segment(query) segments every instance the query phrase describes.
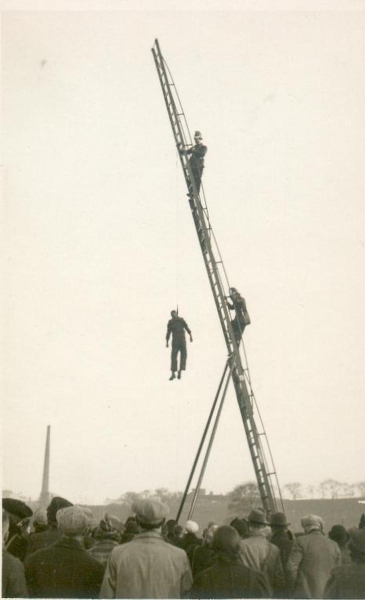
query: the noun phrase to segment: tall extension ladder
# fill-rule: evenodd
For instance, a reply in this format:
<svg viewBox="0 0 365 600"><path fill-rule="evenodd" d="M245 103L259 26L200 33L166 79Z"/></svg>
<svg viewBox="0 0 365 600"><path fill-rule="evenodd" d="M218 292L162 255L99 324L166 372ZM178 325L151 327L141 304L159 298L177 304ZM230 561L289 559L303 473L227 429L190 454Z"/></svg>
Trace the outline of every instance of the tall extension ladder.
<svg viewBox="0 0 365 600"><path fill-rule="evenodd" d="M198 192L195 182L190 162L185 151L192 146L191 138L185 115L174 82L161 53L157 38L152 51L173 133L176 145L179 150L180 160L190 197L189 202L201 249L216 307L219 317L228 352L230 368L240 411L242 418L263 506L268 513L277 512L277 495L281 499L279 487L270 449L268 445L266 434L264 430L259 433L254 416L254 406L257 406L251 386L250 377L245 354L243 360L240 354L239 345L236 341L231 321L227 298L224 287L224 279L228 282L222 259L211 226L203 188ZM269 468L261 439L265 438L271 463L271 468ZM282 500L280 509L284 510Z"/></svg>

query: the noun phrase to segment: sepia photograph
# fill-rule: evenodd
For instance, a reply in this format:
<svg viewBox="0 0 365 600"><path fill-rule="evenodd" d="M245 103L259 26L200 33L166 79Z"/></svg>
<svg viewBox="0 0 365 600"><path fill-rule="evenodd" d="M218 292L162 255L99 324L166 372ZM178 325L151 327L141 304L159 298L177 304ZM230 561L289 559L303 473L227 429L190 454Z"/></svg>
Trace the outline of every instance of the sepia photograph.
<svg viewBox="0 0 365 600"><path fill-rule="evenodd" d="M1 8L2 204L2 326L1 330L2 496L2 598L365 598L365 337L362 328L365 323L365 2L361 0L64 0L3 0Z"/></svg>

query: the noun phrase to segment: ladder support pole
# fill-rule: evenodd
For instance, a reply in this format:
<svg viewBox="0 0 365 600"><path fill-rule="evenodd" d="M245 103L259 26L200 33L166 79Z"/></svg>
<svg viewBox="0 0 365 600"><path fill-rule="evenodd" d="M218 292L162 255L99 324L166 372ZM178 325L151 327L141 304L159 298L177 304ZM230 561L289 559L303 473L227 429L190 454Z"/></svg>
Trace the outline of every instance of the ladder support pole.
<svg viewBox="0 0 365 600"><path fill-rule="evenodd" d="M180 517L185 504L186 498L190 488L191 482L195 472L200 456L212 419L218 400L220 393L228 368L229 362L227 361L219 384L207 422L203 433L189 477L182 498L176 518L176 522L178 523Z"/></svg>
<svg viewBox="0 0 365 600"><path fill-rule="evenodd" d="M213 427L203 463L195 490L190 509L188 515L188 520L192 517L198 497L203 479L208 461L220 418L228 387L231 378L232 368L232 364L231 366L224 389Z"/></svg>

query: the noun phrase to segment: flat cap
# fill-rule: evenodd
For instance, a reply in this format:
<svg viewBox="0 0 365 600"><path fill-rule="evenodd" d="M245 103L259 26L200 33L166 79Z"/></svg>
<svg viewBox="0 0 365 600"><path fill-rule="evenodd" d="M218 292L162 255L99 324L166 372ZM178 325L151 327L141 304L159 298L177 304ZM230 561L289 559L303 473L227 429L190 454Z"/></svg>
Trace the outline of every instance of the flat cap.
<svg viewBox="0 0 365 600"><path fill-rule="evenodd" d="M135 508L138 521L142 524L159 526L164 520L167 517L169 510L168 506L164 504L160 501L156 499L151 498L147 499L144 499L136 502Z"/></svg>
<svg viewBox="0 0 365 600"><path fill-rule="evenodd" d="M322 518L319 516L312 514L311 514L304 516L301 520L301 524L303 528L307 528L323 530L324 526L324 522Z"/></svg>
<svg viewBox="0 0 365 600"><path fill-rule="evenodd" d="M56 517L58 525L58 529L64 534L70 536L74 536L83 534L89 523L88 517L85 513L80 507L76 506L71 506L58 510Z"/></svg>

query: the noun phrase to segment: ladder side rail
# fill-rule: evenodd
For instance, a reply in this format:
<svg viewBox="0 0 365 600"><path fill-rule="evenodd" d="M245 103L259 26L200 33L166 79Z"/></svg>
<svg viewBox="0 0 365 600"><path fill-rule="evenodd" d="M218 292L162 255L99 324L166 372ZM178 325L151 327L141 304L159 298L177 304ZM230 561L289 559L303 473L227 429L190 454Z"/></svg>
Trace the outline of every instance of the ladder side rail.
<svg viewBox="0 0 365 600"><path fill-rule="evenodd" d="M205 216L199 200L197 202L197 192L194 180L193 187L195 204L191 209L196 230L200 241L199 229L203 232L205 238L204 240L206 252L201 248L212 291L216 306L220 319L228 351L230 354L234 350L236 344L229 311L223 286L218 267L214 254L211 242L207 234L207 228L205 220ZM194 216L194 210L196 210L195 214L197 217Z"/></svg>
<svg viewBox="0 0 365 600"><path fill-rule="evenodd" d="M245 398L248 394L246 388L246 395L243 391L239 381L234 376L234 381L237 398L243 423L253 464L261 498L265 510L272 512L276 510L276 503L265 459L251 405L247 402Z"/></svg>
<svg viewBox="0 0 365 600"><path fill-rule="evenodd" d="M245 379L244 386L245 384L247 390L247 383L251 390L246 392L251 401L248 403L245 393L244 396L246 407L249 403L252 409L246 414L250 414L250 419L253 419L254 408L258 415L261 428L261 432L258 431L257 423L256 419L254 422L253 433L255 437L255 442L259 456L261 457L261 461L264 465L267 476L267 483L270 488L274 503L280 501L282 511L285 512L278 478L269 442L260 411L251 387L250 379ZM245 419L245 414L242 415ZM265 452L264 444L266 448Z"/></svg>
<svg viewBox="0 0 365 600"><path fill-rule="evenodd" d="M270 478L271 482L273 477L275 478L275 488L277 492L278 496L278 500L280 501L281 507L282 512L285 512L284 507L283 499L281 493L280 485L271 449L266 431L264 425L260 410L255 398L255 397L252 391L253 402L261 424L262 432L263 432L260 437L266 442L267 452L262 451L268 471L271 473ZM267 455L270 460L270 465L267 460ZM273 482L272 484L272 488L274 489Z"/></svg>
<svg viewBox="0 0 365 600"><path fill-rule="evenodd" d="M176 146L180 147L186 146L186 137L180 121L176 107L174 98L171 92L171 86L166 71L161 53L157 53L153 47L152 51L156 66L163 95L169 118L175 140ZM183 155L179 153L180 155L180 160L182 165L185 178L187 184L189 187L190 181L188 177L188 172L186 168L186 164L183 159ZM158 44L157 39L155 44Z"/></svg>

